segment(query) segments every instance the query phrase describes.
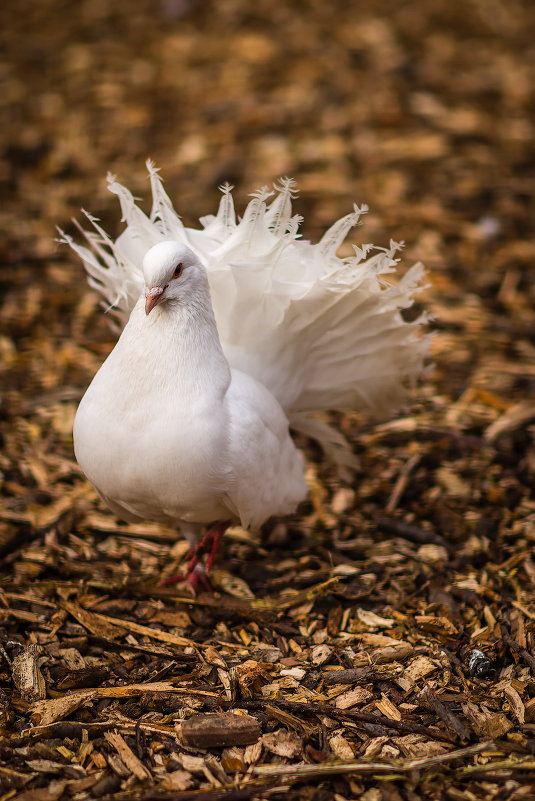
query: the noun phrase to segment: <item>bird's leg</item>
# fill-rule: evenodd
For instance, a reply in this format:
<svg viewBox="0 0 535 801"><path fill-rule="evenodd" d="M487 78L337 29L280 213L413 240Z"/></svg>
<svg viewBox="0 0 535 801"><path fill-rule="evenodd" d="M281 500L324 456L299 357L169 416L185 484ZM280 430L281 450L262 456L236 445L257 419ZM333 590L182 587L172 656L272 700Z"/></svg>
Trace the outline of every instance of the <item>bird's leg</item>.
<svg viewBox="0 0 535 801"><path fill-rule="evenodd" d="M198 562L191 571L187 571L184 577L188 582L192 588L195 594L200 587L209 593L213 593L213 589L209 580L206 574L206 569L202 563L203 562Z"/></svg>
<svg viewBox="0 0 535 801"><path fill-rule="evenodd" d="M224 534L231 524L231 520L214 524L206 533L203 539L199 545L201 552L211 543L212 543L206 563L206 572L211 569Z"/></svg>
<svg viewBox="0 0 535 801"><path fill-rule="evenodd" d="M216 523L208 529L204 536L198 544L192 547L188 554L188 562L185 573L168 577L160 583L164 586L177 583L186 579L195 591L201 586L207 591L212 592L212 588L206 574L210 570L212 566L223 536L228 527L231 525L231 521L225 521ZM201 557L209 550L205 566L201 561Z"/></svg>

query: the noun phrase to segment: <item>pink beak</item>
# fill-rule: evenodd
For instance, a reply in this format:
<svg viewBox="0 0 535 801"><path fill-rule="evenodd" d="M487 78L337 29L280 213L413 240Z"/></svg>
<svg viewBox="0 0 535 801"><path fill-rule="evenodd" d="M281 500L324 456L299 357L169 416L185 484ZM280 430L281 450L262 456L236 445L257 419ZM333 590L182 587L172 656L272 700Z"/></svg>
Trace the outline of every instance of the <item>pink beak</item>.
<svg viewBox="0 0 535 801"><path fill-rule="evenodd" d="M164 287L158 286L149 288L145 287L145 296L146 300L145 305L145 312L147 316L157 304L158 305L163 299Z"/></svg>

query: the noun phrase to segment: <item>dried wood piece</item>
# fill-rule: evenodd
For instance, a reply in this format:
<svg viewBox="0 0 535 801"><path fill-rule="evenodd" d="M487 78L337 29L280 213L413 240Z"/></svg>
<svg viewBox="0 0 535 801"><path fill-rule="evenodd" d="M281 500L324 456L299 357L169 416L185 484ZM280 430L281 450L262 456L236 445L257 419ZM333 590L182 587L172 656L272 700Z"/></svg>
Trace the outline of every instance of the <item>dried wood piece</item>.
<svg viewBox="0 0 535 801"><path fill-rule="evenodd" d="M393 518L377 517L375 522L378 528L385 533L394 535L418 544L427 544L429 543L442 546L448 550L452 549L452 545L440 535L430 531L427 531L411 524L404 523L403 521Z"/></svg>
<svg viewBox="0 0 535 801"><path fill-rule="evenodd" d="M116 753L110 753L106 754L105 758L107 762L110 767L117 775L123 779L126 779L130 777L131 773L120 758Z"/></svg>
<svg viewBox="0 0 535 801"><path fill-rule="evenodd" d="M249 715L239 715L229 712L224 713L206 713L189 718L177 726L177 733L182 742L189 747L203 748L224 747L253 744L259 739L261 732L260 725L256 719Z"/></svg>
<svg viewBox="0 0 535 801"><path fill-rule="evenodd" d="M362 687L357 687L336 697L335 702L335 707L342 710L349 709L354 706L363 704L372 700L374 694Z"/></svg>
<svg viewBox="0 0 535 801"><path fill-rule="evenodd" d="M525 721L532 723L535 721L535 698L530 698L532 699L528 700L524 706Z"/></svg>
<svg viewBox="0 0 535 801"><path fill-rule="evenodd" d="M489 748L493 743L485 742L476 745L428 757L403 760L398 760L393 764L382 762L374 762L359 760L345 762L325 763L318 765L307 764L289 765L265 765L255 766L251 770L254 775L267 776L277 775L280 779L321 777L331 774L344 774L355 773L385 775L390 774L393 778L396 774L416 770L422 770L435 767L443 763L475 755Z"/></svg>
<svg viewBox="0 0 535 801"><path fill-rule="evenodd" d="M271 664L249 659L233 668L233 675L235 680L238 684L243 698L252 698L254 692L270 681L270 672L272 668Z"/></svg>
<svg viewBox="0 0 535 801"><path fill-rule="evenodd" d="M285 710L279 709L267 703L265 710L266 714L271 718L273 718L289 728L294 730L304 736L311 734L311 726L307 724L297 716L292 714Z"/></svg>
<svg viewBox="0 0 535 801"><path fill-rule="evenodd" d="M448 728L452 729L462 740L470 740L470 731L449 708L445 706L435 692L428 686L420 693L420 699L438 715Z"/></svg>
<svg viewBox="0 0 535 801"><path fill-rule="evenodd" d="M396 621L392 618L385 618L371 611L360 608L356 608L356 613L359 620L365 625L372 629L381 628L390 628L396 625Z"/></svg>
<svg viewBox="0 0 535 801"><path fill-rule="evenodd" d="M353 760L355 756L355 752L350 742L341 734L337 734L329 739L329 748L338 759L346 761L349 760Z"/></svg>
<svg viewBox="0 0 535 801"><path fill-rule="evenodd" d="M97 615L97 617L115 626L121 626L128 631L150 637L169 644L184 647L195 647L202 648L206 646L198 644L191 640L160 629L156 629L128 620L117 619L107 615Z"/></svg>
<svg viewBox="0 0 535 801"><path fill-rule="evenodd" d="M435 632L444 636L445 637L458 636L459 632L457 626L447 618L442 616L428 615L416 615L414 619L417 624L425 630L428 631Z"/></svg>
<svg viewBox="0 0 535 801"><path fill-rule="evenodd" d="M68 694L62 697L41 700L34 704L31 709L31 720L35 725L46 726L66 717L79 707L83 703L92 699L98 696L98 690L94 690L77 691Z"/></svg>
<svg viewBox="0 0 535 801"><path fill-rule="evenodd" d="M392 514L395 510L408 484L410 475L413 470L419 463L422 457L420 452L415 452L403 466L400 472L386 506L385 510L387 514Z"/></svg>
<svg viewBox="0 0 535 801"><path fill-rule="evenodd" d="M170 773L166 774L161 782L158 786L159 790L171 791L176 792L187 790L191 786L193 779L192 775L187 771L179 769Z"/></svg>
<svg viewBox="0 0 535 801"><path fill-rule="evenodd" d="M519 694L510 682L504 687L504 693L510 704L512 710L520 725L523 725L525 721L525 706Z"/></svg>
<svg viewBox="0 0 535 801"><path fill-rule="evenodd" d="M402 720L402 716L400 711L394 703L383 693L381 700L375 702L376 707L383 715L391 720L400 721Z"/></svg>
<svg viewBox="0 0 535 801"><path fill-rule="evenodd" d="M177 688L170 682L161 681L112 687L90 688L71 692L62 697L42 700L33 704L31 708L31 720L37 725L43 726L61 719L83 703L98 698L128 698L146 693L173 693L212 699L220 700L218 694L203 690L190 689L186 692Z"/></svg>
<svg viewBox="0 0 535 801"><path fill-rule="evenodd" d="M524 648L523 648L511 637L504 624L502 624L501 629L502 637L504 641L509 647L513 653L518 653L531 669L534 674L535 672L535 658Z"/></svg>
<svg viewBox="0 0 535 801"><path fill-rule="evenodd" d="M115 639L124 635L127 630L120 625L116 625L116 623L120 624L120 620L112 624L101 615L82 608L79 604L66 600L62 600L60 604L64 610L70 613L73 617L93 634L104 639Z"/></svg>
<svg viewBox="0 0 535 801"><path fill-rule="evenodd" d="M322 678L325 685L338 685L345 684L362 685L377 680L387 680L396 677L402 667L393 665L379 666L369 665L369 666L343 670L334 670L323 673ZM411 654L413 650L411 645Z"/></svg>
<svg viewBox="0 0 535 801"><path fill-rule="evenodd" d="M5 786L18 788L22 787L32 779L35 774L18 771L0 764L0 780Z"/></svg>
<svg viewBox="0 0 535 801"><path fill-rule="evenodd" d="M56 524L63 515L71 510L74 502L79 498L88 494L88 487L82 484L69 491L64 488L61 495L51 504L44 506L39 506L29 507L25 512L17 512L9 510L4 510L0 511L0 518L7 521L11 521L19 523L28 523L33 530L45 530Z"/></svg>
<svg viewBox="0 0 535 801"><path fill-rule="evenodd" d="M293 732L290 732L285 729L279 729L264 734L262 738L262 744L267 751L280 757L287 758L295 758L302 755L302 739Z"/></svg>
<svg viewBox="0 0 535 801"><path fill-rule="evenodd" d="M151 775L149 771L132 751L120 733L114 731L112 732L105 732L104 737L116 750L122 762L128 770L128 775L133 774L141 781L147 781L151 780Z"/></svg>
<svg viewBox="0 0 535 801"><path fill-rule="evenodd" d="M513 723L502 713L493 712L483 705L479 707L470 701L462 704L463 713L468 720L473 730L478 736L496 738L500 737L509 731L513 728Z"/></svg>
<svg viewBox="0 0 535 801"><path fill-rule="evenodd" d="M395 645L386 646L375 649L369 653L365 653L357 656L354 661L357 664L365 662L370 662L376 665L403 661L415 653L414 646L406 642L399 641L399 644Z"/></svg>
<svg viewBox="0 0 535 801"><path fill-rule="evenodd" d="M40 665L46 658L43 654L43 648L36 644L30 644L14 656L12 662L12 675L13 681L23 699L32 702L44 699L46 696L46 688L44 678L40 670Z"/></svg>
<svg viewBox="0 0 535 801"><path fill-rule="evenodd" d="M529 400L527 401L522 401L506 410L503 414L486 429L483 436L486 441L493 444L502 434L511 432L527 424L535 418L535 403Z"/></svg>
<svg viewBox="0 0 535 801"><path fill-rule="evenodd" d="M426 676L435 671L439 666L437 662L424 655L418 655L405 669L402 677L397 680L402 689L407 690L413 687Z"/></svg>
<svg viewBox="0 0 535 801"><path fill-rule="evenodd" d="M311 701L307 702L299 702L288 700L277 700L269 700L269 705L287 709L297 714L324 716L337 720L359 722L387 728L395 729L402 732L410 732L422 734L431 739L444 740L450 742L454 741L450 735L435 728L404 720L399 721L390 719L381 715L353 710L341 710L328 703ZM238 706L252 710L264 710L267 703L258 701L240 701ZM214 702L224 708L230 705L238 705L238 701L226 703L223 699Z"/></svg>

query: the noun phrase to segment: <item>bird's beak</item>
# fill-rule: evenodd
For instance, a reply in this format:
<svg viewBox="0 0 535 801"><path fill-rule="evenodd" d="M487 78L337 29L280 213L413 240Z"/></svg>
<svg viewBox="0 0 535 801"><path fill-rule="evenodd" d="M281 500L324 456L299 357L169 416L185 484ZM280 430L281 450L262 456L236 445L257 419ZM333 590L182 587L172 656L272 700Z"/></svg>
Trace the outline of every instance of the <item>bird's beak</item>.
<svg viewBox="0 0 535 801"><path fill-rule="evenodd" d="M165 287L156 286L154 287L145 287L145 296L146 300L145 305L145 312L147 316L157 304L158 305L163 299L163 295Z"/></svg>

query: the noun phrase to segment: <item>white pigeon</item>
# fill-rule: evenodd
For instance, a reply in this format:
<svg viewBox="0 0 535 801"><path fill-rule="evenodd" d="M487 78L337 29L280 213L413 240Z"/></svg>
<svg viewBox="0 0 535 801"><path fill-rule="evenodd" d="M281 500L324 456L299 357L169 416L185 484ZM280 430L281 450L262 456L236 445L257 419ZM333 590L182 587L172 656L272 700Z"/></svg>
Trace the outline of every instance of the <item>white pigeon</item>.
<svg viewBox="0 0 535 801"><path fill-rule="evenodd" d="M275 397L257 380L239 370L231 369L222 349L213 312L206 272L196 255L183 243L167 241L152 246L143 259L145 289L135 306L117 344L96 375L79 405L74 426L75 455L86 475L113 512L126 519L151 519L179 527L194 547L205 525L221 521L212 535L215 546L230 520L258 529L269 516L291 514L307 494L303 456L295 447L289 433L287 417Z"/></svg>
<svg viewBox="0 0 535 801"><path fill-rule="evenodd" d="M393 270L400 245L391 241L389 248L354 247L355 255L341 260L335 252L367 207L357 208L332 226L317 245L298 239L299 217L291 217L294 183L284 178L271 194L263 189L250 201L241 220L236 221L230 189L225 185L218 215L201 218L202 229L185 228L176 214L154 167L148 162L154 204L149 218L137 207L130 192L110 177L110 190L119 196L127 227L114 243L91 216L95 232L84 232L92 247L91 251L62 236L82 257L92 286L101 291L124 330L81 401L74 424L75 454L84 472L114 513L129 520L150 519L179 527L193 549L187 572L193 586L202 578L201 554L209 548L208 569L225 528L235 522L258 529L267 518L291 513L306 496L303 459L289 435L288 425L316 438L339 467L356 464L343 435L311 415L314 411L360 409L385 415L406 401L411 385L423 373L430 335L420 335L426 314L407 322L401 315L420 288L423 266L415 264L397 284L387 284L380 276Z"/></svg>

